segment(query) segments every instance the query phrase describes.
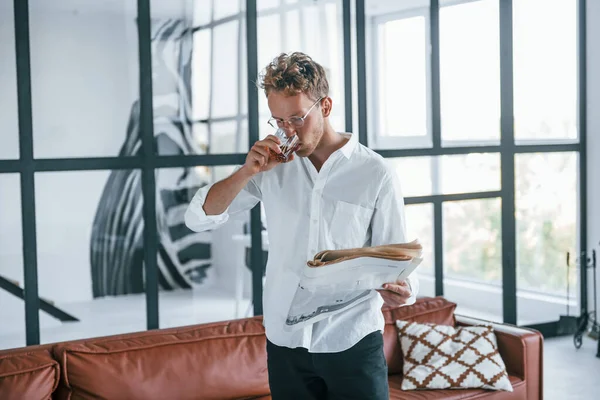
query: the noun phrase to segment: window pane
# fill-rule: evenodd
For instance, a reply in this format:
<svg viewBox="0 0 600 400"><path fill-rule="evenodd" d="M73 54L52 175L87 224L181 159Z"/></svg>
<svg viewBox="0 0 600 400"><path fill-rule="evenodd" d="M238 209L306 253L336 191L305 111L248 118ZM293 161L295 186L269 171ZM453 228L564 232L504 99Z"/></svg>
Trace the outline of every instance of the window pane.
<svg viewBox="0 0 600 400"><path fill-rule="evenodd" d="M191 107L195 123L190 127L186 126L176 129L184 132L176 136L185 136L184 144L189 145L192 154L209 154L244 152L248 150L247 107L247 81L245 20L241 13L239 18L218 22L213 26L204 27L193 34L193 45L191 75L191 88L193 101Z"/></svg>
<svg viewBox="0 0 600 400"><path fill-rule="evenodd" d="M401 181L404 197L427 196L437 194L448 194L478 192L495 191L500 190L500 156L496 153L472 153L463 155L453 155L434 157L416 157L386 158L387 162L391 163Z"/></svg>
<svg viewBox="0 0 600 400"><path fill-rule="evenodd" d="M249 264L250 245L249 230L249 212L231 219L225 224L216 229L199 233L191 231L184 223L184 214L192 198L199 188L229 176L234 170L233 166L217 167L171 168L158 170L157 183L160 195L157 199L157 213L160 242L160 249L158 260L161 287L160 298L160 327L171 327L239 318L252 315L251 303L251 274Z"/></svg>
<svg viewBox="0 0 600 400"><path fill-rule="evenodd" d="M577 109L578 105L577 94L577 1L515 0L513 4L514 98L515 140L544 139L548 140L565 139L577 139ZM540 10L543 10L544 17L540 19Z"/></svg>
<svg viewBox="0 0 600 400"><path fill-rule="evenodd" d="M2 89L0 92L0 159L14 159L19 158L19 137L17 97L16 59L15 48L13 0L0 0L0 39L0 83Z"/></svg>
<svg viewBox="0 0 600 400"><path fill-rule="evenodd" d="M209 28L195 32L193 40L193 65L192 78L193 114L195 119L208 119L210 112L211 77L212 75L211 60L210 56L211 52L211 46L212 32Z"/></svg>
<svg viewBox="0 0 600 400"><path fill-rule="evenodd" d="M58 0L50 2L31 2L29 8L30 14L31 80L34 144L34 157L43 158L66 157L130 156L136 153L129 144L138 140L139 134L137 122L139 118L139 72L137 30L135 7L129 7L130 1L93 2L73 2L69 0Z"/></svg>
<svg viewBox="0 0 600 400"><path fill-rule="evenodd" d="M101 171L37 173L35 177L36 191L36 227L38 251L38 272L39 294L80 321L67 324L41 314L41 342L45 343L146 330L146 312L143 261L144 238L143 233L143 205L140 170Z"/></svg>
<svg viewBox="0 0 600 400"><path fill-rule="evenodd" d="M212 78L213 88L213 94L211 108L211 117L216 118L236 115L238 111L237 101L240 85L237 78L240 72L239 61L239 50L235 43L239 43L240 33L240 22L236 20L216 26L213 31L214 38L213 49L213 74Z"/></svg>
<svg viewBox="0 0 600 400"><path fill-rule="evenodd" d="M481 0L440 8L440 65L441 127L442 139L448 145L459 145L448 141L500 141L500 97L499 4L498 0Z"/></svg>
<svg viewBox="0 0 600 400"><path fill-rule="evenodd" d="M379 65L377 90L378 96L377 102L379 111L378 120L380 124L378 131L383 136L399 136L403 137L426 136L428 131L428 121L427 74L428 68L426 54L426 21L424 15L409 18L389 21L379 25L378 30L379 43L377 60Z"/></svg>
<svg viewBox="0 0 600 400"><path fill-rule="evenodd" d="M156 141L156 148L159 155L179 155L204 154L208 143L196 141L192 120L203 120L197 123L206 123L209 115L210 73L210 58L204 57L210 51L211 39L211 30L200 30L195 35L189 30L189 26L180 19L164 19L162 14L157 14L152 29L152 55L154 136ZM183 18L185 10L179 10ZM191 90L196 87L200 90Z"/></svg>
<svg viewBox="0 0 600 400"><path fill-rule="evenodd" d="M432 164L432 157L404 157L400 158L386 158L386 160L395 170L400 181L404 197L426 196L434 194L433 188L434 180L432 172L434 168Z"/></svg>
<svg viewBox="0 0 600 400"><path fill-rule="evenodd" d="M365 10L367 18L366 34L367 44L367 92L369 108L369 145L374 148L396 148L431 147L430 66L429 0L418 0L407 2L386 2L371 0L365 2Z"/></svg>
<svg viewBox="0 0 600 400"><path fill-rule="evenodd" d="M483 199L454 202L447 202L443 204L444 269L444 296L459 305L457 313L499 322L503 321L502 304L502 252L501 203L500 199Z"/></svg>
<svg viewBox="0 0 600 400"><path fill-rule="evenodd" d="M211 153L225 153L232 152L243 153L248 151L247 143L248 135L247 120L245 119L240 121L235 121L217 122L212 124L209 129L209 135L213 138L210 142L214 144L210 147Z"/></svg>
<svg viewBox="0 0 600 400"><path fill-rule="evenodd" d="M288 53L299 51L306 53L315 61L322 65L326 72L329 84L329 95L333 101L333 109L329 118L335 130L344 132L344 84L342 8L342 0L333 0L325 2L299 2L293 5L285 5L269 9L268 13L259 13L258 24L258 60L260 73L276 57L283 52ZM270 114L264 93L261 89L259 93L260 136L264 137L275 130L267 124Z"/></svg>
<svg viewBox="0 0 600 400"><path fill-rule="evenodd" d="M21 288L24 288L24 277L23 264L20 181L18 174L0 174L0 272L0 280L12 282ZM0 286L0 331L0 350L9 348L22 347L26 345L25 324L25 304L23 300L11 294Z"/></svg>
<svg viewBox="0 0 600 400"><path fill-rule="evenodd" d="M440 173L440 193L444 194L495 191L500 190L501 186L500 161L500 154L496 153L495 154L487 153L483 154L479 153L471 153L464 155L459 155L441 156L439 169Z"/></svg>
<svg viewBox="0 0 600 400"><path fill-rule="evenodd" d="M423 260L416 270L419 278L419 297L431 297L435 296L435 274L434 270L435 266L434 248L433 215L433 204L416 204L405 206L407 241L418 239L423 247Z"/></svg>
<svg viewBox="0 0 600 400"><path fill-rule="evenodd" d="M515 162L516 182L517 271L518 313L519 324L527 324L554 321L566 312L568 295L571 315L578 315L578 285L577 272L574 262L578 253L578 158L576 153L538 153L516 155ZM571 269L567 272L566 259L567 252L571 252Z"/></svg>

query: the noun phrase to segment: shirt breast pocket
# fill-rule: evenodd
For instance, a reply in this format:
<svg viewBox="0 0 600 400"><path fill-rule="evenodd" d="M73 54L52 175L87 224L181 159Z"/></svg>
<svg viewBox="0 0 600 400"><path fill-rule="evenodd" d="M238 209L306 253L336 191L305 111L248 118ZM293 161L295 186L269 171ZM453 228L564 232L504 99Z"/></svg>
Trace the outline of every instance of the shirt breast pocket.
<svg viewBox="0 0 600 400"><path fill-rule="evenodd" d="M336 201L334 213L331 222L330 231L332 242L339 248L353 248L362 247L368 239L370 222L373 214L373 209L350 203L343 201Z"/></svg>

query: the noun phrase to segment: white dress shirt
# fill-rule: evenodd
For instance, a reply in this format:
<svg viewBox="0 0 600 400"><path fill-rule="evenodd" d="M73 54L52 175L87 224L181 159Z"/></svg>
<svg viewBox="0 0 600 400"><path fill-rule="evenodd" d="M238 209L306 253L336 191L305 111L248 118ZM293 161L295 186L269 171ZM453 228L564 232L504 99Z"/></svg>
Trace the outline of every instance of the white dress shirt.
<svg viewBox="0 0 600 400"><path fill-rule="evenodd" d="M186 225L196 232L218 227L232 217L254 207L259 201L263 202L269 241L269 248L263 296L263 312L267 338L274 344L291 348L302 347L312 352L338 352L350 348L368 334L385 328L382 311L383 299L374 289L367 300L340 313L296 331L284 330L286 317L303 269L317 252L328 249L352 248L406 242L405 231L404 202L399 183L395 173L381 156L359 143L356 134L346 135L350 138L343 147L333 153L318 172L308 158L297 157L291 162L279 165L269 171L255 175L223 214L207 216L202 208L210 186L205 186L196 193L185 214ZM413 304L418 292L418 280L414 271L408 279L413 294L407 304Z"/></svg>

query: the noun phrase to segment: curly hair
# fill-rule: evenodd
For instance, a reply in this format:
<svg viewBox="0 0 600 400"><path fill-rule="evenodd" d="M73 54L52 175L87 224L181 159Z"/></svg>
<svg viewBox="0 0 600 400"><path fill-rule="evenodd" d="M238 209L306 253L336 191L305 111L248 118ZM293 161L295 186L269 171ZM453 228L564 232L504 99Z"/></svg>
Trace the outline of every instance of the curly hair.
<svg viewBox="0 0 600 400"><path fill-rule="evenodd" d="M258 87L264 90L266 97L272 92L282 92L290 97L304 92L308 97L314 100L328 96L329 92L329 85L325 70L321 65L316 62L309 56L301 52L294 52L290 54L282 53L267 65L259 77Z"/></svg>

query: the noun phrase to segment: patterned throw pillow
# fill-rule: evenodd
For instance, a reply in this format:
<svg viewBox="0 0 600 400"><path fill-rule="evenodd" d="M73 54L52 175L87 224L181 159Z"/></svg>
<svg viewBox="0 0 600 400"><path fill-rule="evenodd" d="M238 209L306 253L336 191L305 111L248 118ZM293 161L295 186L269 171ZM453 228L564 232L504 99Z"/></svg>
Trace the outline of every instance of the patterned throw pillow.
<svg viewBox="0 0 600 400"><path fill-rule="evenodd" d="M451 326L432 324L423 324L397 320L396 324L399 330L399 338L404 359L402 390L429 389L452 389L479 388L496 390L513 391L504 363L498 351L496 338L491 326L472 326L455 328Z"/></svg>

